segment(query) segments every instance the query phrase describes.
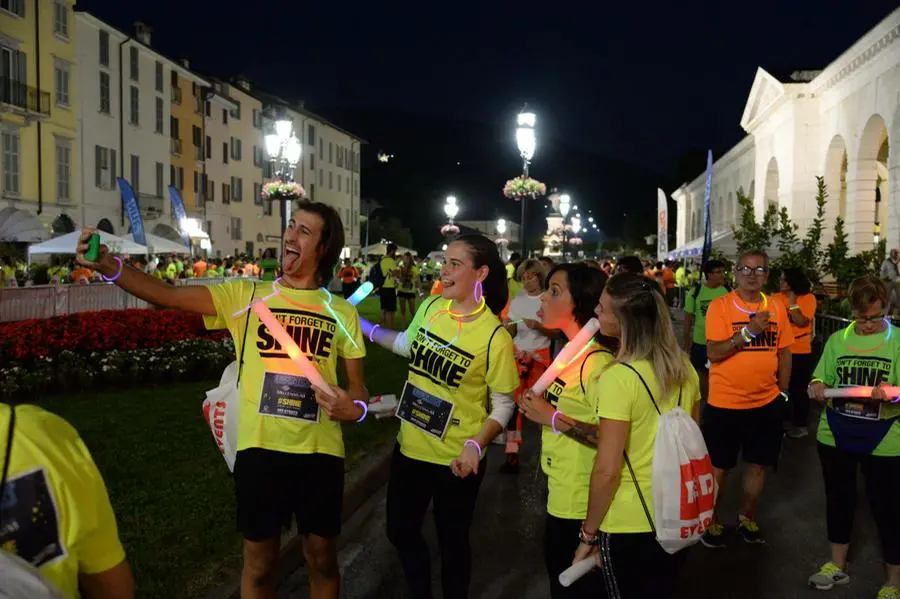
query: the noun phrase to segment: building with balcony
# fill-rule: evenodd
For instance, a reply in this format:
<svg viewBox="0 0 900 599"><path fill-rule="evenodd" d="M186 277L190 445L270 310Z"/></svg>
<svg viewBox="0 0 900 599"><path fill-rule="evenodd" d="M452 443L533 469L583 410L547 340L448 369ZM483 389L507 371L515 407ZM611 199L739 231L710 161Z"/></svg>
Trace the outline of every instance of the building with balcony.
<svg viewBox="0 0 900 599"><path fill-rule="evenodd" d="M302 142L302 158L295 171L295 180L305 188L309 199L325 203L336 209L344 225L346 255L356 255L360 247L360 188L361 182L360 159L360 146L364 141L317 114L272 95L262 94L265 116L264 133L272 132L272 123L279 119L288 118L293 122L295 134ZM271 165L266 157L264 176L267 181L272 177ZM279 207L272 207L276 213Z"/></svg>
<svg viewBox="0 0 900 599"><path fill-rule="evenodd" d="M179 68L171 70L170 77L169 99L171 112L170 121L170 182L179 189L189 217L202 218L204 211L203 200L204 196L202 184L206 155L210 149L204 147L204 109L205 99L210 82L191 71L189 62L185 59L178 62Z"/></svg>
<svg viewBox="0 0 900 599"><path fill-rule="evenodd" d="M0 207L23 212L33 225L27 229L41 232L42 237L75 230L74 215L81 200L80 155L77 135L78 71L75 48L77 34L73 10L75 0L5 0L0 5ZM35 233L32 238L15 241L40 241ZM6 210L4 214L23 215Z"/></svg>
<svg viewBox="0 0 900 599"><path fill-rule="evenodd" d="M250 81L240 78L230 83L219 80L214 81L205 106L205 145L208 149L206 163L207 184L210 190L206 204L205 219L214 254L259 256L266 248L280 249L280 228L277 211L273 214L268 203L263 203L261 197L265 159L263 136L262 101L253 95Z"/></svg>
<svg viewBox="0 0 900 599"><path fill-rule="evenodd" d="M900 247L900 53L900 9L895 10L823 69L781 71L759 67L739 123L747 135L714 163L711 190L711 221L714 246L729 254L736 249L731 228L739 223L741 216L737 201L739 193L752 199L756 216L759 220L769 205L785 209L802 234L816 216L816 176L823 176L828 190L823 244L833 240L836 218L843 217L851 251L866 250L883 238L890 249ZM671 194L677 205L676 231L677 247L670 254L677 256L699 255L703 244L705 175L699 172L697 178L680 186Z"/></svg>

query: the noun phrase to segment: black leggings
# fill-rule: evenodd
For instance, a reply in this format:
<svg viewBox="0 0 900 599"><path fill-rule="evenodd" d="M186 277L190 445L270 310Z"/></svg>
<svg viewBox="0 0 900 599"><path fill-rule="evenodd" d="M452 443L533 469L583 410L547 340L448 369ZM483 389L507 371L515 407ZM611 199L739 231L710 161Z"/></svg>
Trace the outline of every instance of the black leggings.
<svg viewBox="0 0 900 599"><path fill-rule="evenodd" d="M600 571L596 568L567 588L562 586L559 582L559 574L572 565L574 554L579 544L578 537L582 521L581 519L563 519L548 514L546 518L544 541L544 558L549 578L551 599L594 599L597 594L597 589L603 585Z"/></svg>
<svg viewBox="0 0 900 599"><path fill-rule="evenodd" d="M597 588L596 597L610 599L667 599L674 596L680 570L688 550L682 550L672 555L665 552L656 540L654 533L621 533L613 534L601 533L600 554L605 565L600 571L603 583Z"/></svg>
<svg viewBox="0 0 900 599"><path fill-rule="evenodd" d="M441 554L442 574L441 580L444 599L467 599L471 577L471 551L469 534L477 496L486 468L486 460L482 460L478 474L462 479L455 476L448 466L433 464L403 456L398 445L393 454L387 494L387 536L398 552L413 599L432 599L429 550L421 531L428 505L433 501L433 515Z"/></svg>
<svg viewBox="0 0 900 599"><path fill-rule="evenodd" d="M812 354L792 354L792 366L788 392L790 400L790 416L792 424L796 427L807 427L811 402L807 390L815 364Z"/></svg>
<svg viewBox="0 0 900 599"><path fill-rule="evenodd" d="M837 544L850 544L857 497L857 471L861 469L866 485L866 491L881 543L884 562L893 565L900 565L900 515L896 509L898 494L900 490L900 457L886 457L851 453L844 450L819 443L818 447L825 486L828 541Z"/></svg>

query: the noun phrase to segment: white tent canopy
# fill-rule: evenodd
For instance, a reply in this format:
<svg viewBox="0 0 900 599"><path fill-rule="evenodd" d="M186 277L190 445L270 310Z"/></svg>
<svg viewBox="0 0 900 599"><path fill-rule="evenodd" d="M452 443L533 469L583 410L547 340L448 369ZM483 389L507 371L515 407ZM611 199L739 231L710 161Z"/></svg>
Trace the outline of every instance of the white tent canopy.
<svg viewBox="0 0 900 599"><path fill-rule="evenodd" d="M169 254L173 253L178 254L187 255L191 253L190 249L181 244L159 236L148 233L145 233L147 244L147 248L144 253L161 254ZM134 243L133 233L128 233L125 239Z"/></svg>
<svg viewBox="0 0 900 599"><path fill-rule="evenodd" d="M76 245L81 235L81 231L76 231L61 236L52 238L44 242L28 246L28 256L39 254L75 254ZM101 231L96 231L100 236L101 244L107 245L114 254L131 254L140 255L146 253L146 248L130 239L126 239Z"/></svg>
<svg viewBox="0 0 900 599"><path fill-rule="evenodd" d="M359 250L361 254L387 255L387 243L379 242L381 243L372 244ZM414 256L417 256L417 252L412 249L398 246L397 255L401 255L408 251Z"/></svg>
<svg viewBox="0 0 900 599"><path fill-rule="evenodd" d="M48 236L47 230L42 226L35 216L28 212L11 207L7 207L0 210L0 240L4 241L25 242L31 243L45 241Z"/></svg>

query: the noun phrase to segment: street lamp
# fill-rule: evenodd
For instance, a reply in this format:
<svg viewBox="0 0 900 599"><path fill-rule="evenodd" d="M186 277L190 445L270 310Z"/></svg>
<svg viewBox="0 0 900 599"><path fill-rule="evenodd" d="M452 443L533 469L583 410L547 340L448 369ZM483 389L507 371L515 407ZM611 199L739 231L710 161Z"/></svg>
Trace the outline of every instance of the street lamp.
<svg viewBox="0 0 900 599"><path fill-rule="evenodd" d="M536 115L532 112L528 111L526 106L517 116L516 140L518 149L523 162L523 176L526 180L529 175L529 165L536 148L536 135L535 131L536 119ZM526 227L525 223L526 209L526 198L521 198L521 215L520 230L522 254L522 259L527 258L526 235Z"/></svg>
<svg viewBox="0 0 900 599"><path fill-rule="evenodd" d="M273 164L273 174L279 179L286 182L294 180L294 171L301 158L302 144L293 132L293 122L288 119L280 119L274 123L274 133L267 134L264 139L265 147L269 159ZM282 213L281 226L282 246L284 234L290 215L289 205L290 199L286 198L281 202Z"/></svg>
<svg viewBox="0 0 900 599"><path fill-rule="evenodd" d="M453 224L453 220L458 213L459 207L455 196L447 196L444 207L444 211L448 218L450 224Z"/></svg>
<svg viewBox="0 0 900 599"><path fill-rule="evenodd" d="M565 262L567 244L567 231L568 227L566 220L571 208L571 197L567 194L563 194L560 196L559 211L563 218L562 229L563 240L562 241L562 257Z"/></svg>

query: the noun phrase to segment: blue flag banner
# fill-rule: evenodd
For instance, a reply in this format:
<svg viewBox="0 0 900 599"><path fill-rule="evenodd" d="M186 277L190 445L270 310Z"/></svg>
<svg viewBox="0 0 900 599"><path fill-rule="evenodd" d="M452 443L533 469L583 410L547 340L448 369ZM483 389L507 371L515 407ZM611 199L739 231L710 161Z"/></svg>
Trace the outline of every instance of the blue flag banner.
<svg viewBox="0 0 900 599"><path fill-rule="evenodd" d="M702 251L702 265L706 264L710 257L712 248L712 234L711 211L711 188L713 169L713 158L711 150L708 151L705 188L704 193L704 239Z"/></svg>
<svg viewBox="0 0 900 599"><path fill-rule="evenodd" d="M117 180L122 198L123 208L129 220L134 241L139 244L146 246L147 242L136 194L131 186L126 179L119 177Z"/></svg>
<svg viewBox="0 0 900 599"><path fill-rule="evenodd" d="M172 213L178 224L178 230L180 231L182 240L186 247L190 248L190 239L187 233L182 230L183 222L186 218L186 212L184 206L183 200L178 191L174 186L170 185L168 189L171 201Z"/></svg>

